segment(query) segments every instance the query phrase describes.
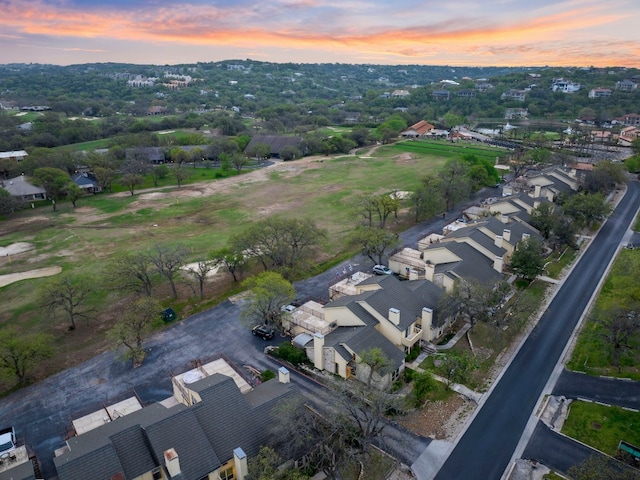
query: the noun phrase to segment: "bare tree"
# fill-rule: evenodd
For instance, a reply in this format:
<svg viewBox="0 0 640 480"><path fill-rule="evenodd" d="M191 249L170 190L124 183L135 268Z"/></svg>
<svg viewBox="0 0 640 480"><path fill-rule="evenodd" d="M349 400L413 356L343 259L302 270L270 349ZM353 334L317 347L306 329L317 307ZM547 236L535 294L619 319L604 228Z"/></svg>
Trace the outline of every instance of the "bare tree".
<svg viewBox="0 0 640 480"><path fill-rule="evenodd" d="M186 251L182 245L176 245L172 246L156 244L154 249L150 254L151 261L155 266L157 271L169 281L171 286L174 299L177 299L178 295L175 283L175 277L183 264L186 255Z"/></svg>
<svg viewBox="0 0 640 480"><path fill-rule="evenodd" d="M148 297L138 297L127 304L123 311L121 319L107 334L117 350L124 346L123 360L131 360L135 366L140 366L146 355L143 346L144 339L151 332L154 321L158 320L161 310L159 303L155 299Z"/></svg>
<svg viewBox="0 0 640 480"><path fill-rule="evenodd" d="M58 280L51 282L45 286L41 298L41 305L49 310L53 313L62 310L70 324L69 330L74 330L76 327L76 321L81 318L87 318L93 309L87 306L87 299L91 290L90 285L72 280L71 276L65 275Z"/></svg>
<svg viewBox="0 0 640 480"><path fill-rule="evenodd" d="M199 261L193 266L186 269L187 272L194 276L198 283L200 300L203 300L204 296L204 286L209 275L215 269L217 265L217 261L207 260Z"/></svg>
<svg viewBox="0 0 640 480"><path fill-rule="evenodd" d="M232 249L227 247L218 250L211 253L212 260L223 266L232 276L234 282L237 282L243 270L247 263L247 258L240 252L233 251Z"/></svg>
<svg viewBox="0 0 640 480"><path fill-rule="evenodd" d="M126 173L120 177L120 183L126 187L129 191L132 196L134 195L136 187L140 186L143 181L142 175L134 173Z"/></svg>
<svg viewBox="0 0 640 480"><path fill-rule="evenodd" d="M122 253L112 261L107 270L107 275L110 283L115 289L127 292L134 292L144 295L149 296L153 293L152 270L152 266L149 253L144 251Z"/></svg>
<svg viewBox="0 0 640 480"><path fill-rule="evenodd" d="M632 348L631 338L640 330L640 317L636 310L632 310L616 307L609 310L601 312L597 315L597 320L601 328L600 333L601 337L611 349L612 357L612 364L621 372L620 360L620 356L624 351Z"/></svg>
<svg viewBox="0 0 640 480"><path fill-rule="evenodd" d="M175 178L177 182L178 188L181 188L182 182L191 176L190 170L186 168L184 164L180 163L172 169L172 173Z"/></svg>

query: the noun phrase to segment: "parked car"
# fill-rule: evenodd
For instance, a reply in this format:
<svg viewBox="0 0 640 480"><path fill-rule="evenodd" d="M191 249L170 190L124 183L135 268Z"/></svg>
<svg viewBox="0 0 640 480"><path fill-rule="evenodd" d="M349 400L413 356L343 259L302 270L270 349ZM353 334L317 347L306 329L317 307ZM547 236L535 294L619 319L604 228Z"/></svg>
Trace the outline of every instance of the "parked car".
<svg viewBox="0 0 640 480"><path fill-rule="evenodd" d="M381 265L374 265L372 269L373 273L374 273L378 275L389 275L393 273L387 266Z"/></svg>
<svg viewBox="0 0 640 480"><path fill-rule="evenodd" d="M275 337L275 333L274 329L270 326L261 324L262 325L257 325L252 328L252 334L260 337L264 340L269 340Z"/></svg>

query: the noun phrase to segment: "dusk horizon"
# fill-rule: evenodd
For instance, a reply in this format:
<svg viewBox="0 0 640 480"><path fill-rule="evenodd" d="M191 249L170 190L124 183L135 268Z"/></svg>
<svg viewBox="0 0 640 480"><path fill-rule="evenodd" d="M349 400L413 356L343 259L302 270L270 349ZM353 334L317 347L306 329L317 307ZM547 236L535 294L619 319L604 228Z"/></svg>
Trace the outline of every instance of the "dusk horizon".
<svg viewBox="0 0 640 480"><path fill-rule="evenodd" d="M615 10L596 0L539 1L534 5L523 0L489 0L483 3L455 0L443 4L431 1L402 0L391 4L374 0L323 1L319 0L276 0L267 4L246 0L196 0L175 2L140 0L99 2L92 0L4 0L0 39L0 64L35 63L61 65L92 63L121 63L163 65L203 63L240 59L277 63L326 63L404 65L447 65L465 67L640 67L640 4L629 0L620 0Z"/></svg>

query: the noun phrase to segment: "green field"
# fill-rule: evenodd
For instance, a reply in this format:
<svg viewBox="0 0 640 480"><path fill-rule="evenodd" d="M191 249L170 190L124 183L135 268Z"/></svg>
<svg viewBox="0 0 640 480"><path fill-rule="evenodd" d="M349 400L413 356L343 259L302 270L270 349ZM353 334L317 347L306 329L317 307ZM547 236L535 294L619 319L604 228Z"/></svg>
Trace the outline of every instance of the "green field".
<svg viewBox="0 0 640 480"><path fill-rule="evenodd" d="M630 348L623 353L620 358L620 371L612 365L610 349L603 339L601 327L590 315L581 331L571 358L567 365L569 369L595 375L603 375L625 377L640 380L640 332L631 337ZM620 251L605 282L597 299L595 309L608 309L614 307L631 307L640 296L640 250L624 250Z"/></svg>
<svg viewBox="0 0 640 480"><path fill-rule="evenodd" d="M608 406L575 400L571 405L569 415L562 428L563 433L597 449L611 456L615 456L620 441L625 441L634 445L640 445L640 413L627 410L614 406Z"/></svg>
<svg viewBox="0 0 640 480"><path fill-rule="evenodd" d="M211 250L225 246L230 236L241 231L250 223L270 215L309 217L329 233L317 261L317 265L328 265L355 252L346 240L354 225L352 206L360 193L384 194L396 190L412 190L418 187L422 174L436 171L450 156L423 153L419 155L401 147L381 148L375 155L347 156L332 158L308 158L227 179L212 179L215 170L197 169L192 181L204 179L181 188L167 186L147 191L138 189L133 197L125 192L80 198L76 210L67 202L59 204L57 213L50 206L22 211L9 220L0 223L0 247L19 242L30 242L35 246L31 252L0 260L0 275L56 265L94 290L89 300L96 313L91 319L80 323L75 331L68 333L65 322L54 321L48 313L37 307L40 289L55 277L22 281L0 288L4 307L0 312L0 327L15 326L24 333L45 332L55 336L58 355L36 372L40 378L107 349L102 333L114 323L122 296L107 289L103 279L111 258L120 251L134 251L151 248L157 244L183 244L189 251L189 262L205 258ZM182 281L178 302L173 301L166 282L160 284L156 295L164 305L177 307L180 317L216 303L211 294L202 303L194 299L191 289ZM412 216L408 210L400 210L398 218L389 225L399 231L412 225ZM458 151L461 157L467 150L459 146ZM229 275L228 287L232 287Z"/></svg>

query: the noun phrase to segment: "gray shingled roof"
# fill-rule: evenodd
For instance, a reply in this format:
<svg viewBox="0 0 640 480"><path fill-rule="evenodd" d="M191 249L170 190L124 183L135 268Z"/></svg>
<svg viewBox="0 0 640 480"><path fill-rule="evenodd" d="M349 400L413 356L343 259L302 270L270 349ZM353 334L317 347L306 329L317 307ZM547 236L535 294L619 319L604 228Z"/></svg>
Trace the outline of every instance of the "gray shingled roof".
<svg viewBox="0 0 640 480"><path fill-rule="evenodd" d="M455 276L464 279L473 279L488 284L493 284L501 279L504 276L493 268L493 262L477 250L468 244L463 242L453 242L445 246L463 260L449 267L447 271L455 273Z"/></svg>
<svg viewBox="0 0 640 480"><path fill-rule="evenodd" d="M0 186L7 190L11 196L18 197L41 194L45 194L47 190L29 183L23 175L0 182Z"/></svg>
<svg viewBox="0 0 640 480"><path fill-rule="evenodd" d="M492 216L486 223L486 227L497 235L503 235L503 231L506 229L510 230L511 234L511 238L508 243L514 245L522 239L522 235L526 233L533 237L541 238L541 237L538 231L529 225L514 221L508 223L504 223Z"/></svg>
<svg viewBox="0 0 640 480"><path fill-rule="evenodd" d="M221 463L201 427L192 408L180 412L157 423L149 426L145 430L152 449L158 459L164 464L163 454L166 450L173 448L177 453L182 474L186 480L192 479L196 480L202 478L209 473L220 467Z"/></svg>
<svg viewBox="0 0 640 480"><path fill-rule="evenodd" d="M5 471L0 473L0 480L36 480L35 476L32 462L30 461L17 465Z"/></svg>
<svg viewBox="0 0 640 480"><path fill-rule="evenodd" d="M70 450L54 459L59 480L110 480L116 473L123 473L126 478L134 478L164 463L163 452L172 447L178 454L183 480L198 480L221 465L220 458L225 461L232 458L234 448L241 447L249 457L255 455L261 446L269 442L269 426L273 421L273 409L283 400L300 394L293 384L280 384L274 380L260 385L244 397L231 377L215 374L188 386L201 394L202 401L189 408L181 404L169 408L155 404L114 420L98 428L68 440Z"/></svg>

